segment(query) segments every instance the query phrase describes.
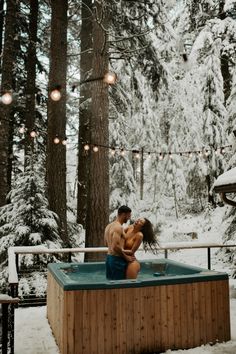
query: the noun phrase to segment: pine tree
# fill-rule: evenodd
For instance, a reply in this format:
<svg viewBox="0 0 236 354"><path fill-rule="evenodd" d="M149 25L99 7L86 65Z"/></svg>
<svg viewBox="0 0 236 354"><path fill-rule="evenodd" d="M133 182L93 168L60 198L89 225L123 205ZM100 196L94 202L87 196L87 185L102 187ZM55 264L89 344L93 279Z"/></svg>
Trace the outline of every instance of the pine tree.
<svg viewBox="0 0 236 354"><path fill-rule="evenodd" d="M203 111L204 116L203 133L204 145L212 149L211 155L209 155L207 163L208 167L208 173L206 177L207 186L208 186L209 201L213 202L210 192L212 182L214 177L216 178L219 174L223 172L223 161L220 148L225 142L225 136L223 128L223 121L225 120L226 112L224 105L223 80L220 69L219 48L220 41L212 42L211 36L207 38L208 43L212 48L205 60L204 65L204 72L205 81L203 85L204 104Z"/></svg>
<svg viewBox="0 0 236 354"><path fill-rule="evenodd" d="M5 269L7 262L7 251L9 247L16 246L30 246L43 245L48 248L61 247L61 243L59 235L59 223L58 216L53 212L48 209L48 202L45 193L44 171L42 168L42 162L35 153L30 156L31 163L26 168L24 172L19 173L13 184L9 197L10 203L0 208L0 256L1 272L5 273ZM31 259L27 258L21 260L21 266L30 267L33 262L33 256ZM37 262L47 263L43 256Z"/></svg>

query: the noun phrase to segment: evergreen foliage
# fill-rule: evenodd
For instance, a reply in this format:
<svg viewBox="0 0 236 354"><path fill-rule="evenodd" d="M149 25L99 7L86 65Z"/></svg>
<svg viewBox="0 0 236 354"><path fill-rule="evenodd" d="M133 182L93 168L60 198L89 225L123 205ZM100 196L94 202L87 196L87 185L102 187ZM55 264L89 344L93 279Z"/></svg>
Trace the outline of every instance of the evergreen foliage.
<svg viewBox="0 0 236 354"><path fill-rule="evenodd" d="M0 208L0 261L3 266L6 261L8 248L12 246L27 246L44 245L48 247L53 247L60 246L58 231L58 218L55 213L54 213L48 209L48 203L45 194L44 174L40 167L40 163L34 154L31 158L31 163L24 172L19 173L9 194L9 203Z"/></svg>

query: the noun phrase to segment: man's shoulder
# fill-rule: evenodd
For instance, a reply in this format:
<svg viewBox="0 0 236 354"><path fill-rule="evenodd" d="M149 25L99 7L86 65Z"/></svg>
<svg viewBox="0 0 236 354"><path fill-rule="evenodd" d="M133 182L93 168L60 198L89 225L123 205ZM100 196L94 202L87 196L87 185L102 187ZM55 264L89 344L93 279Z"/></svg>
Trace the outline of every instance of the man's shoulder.
<svg viewBox="0 0 236 354"><path fill-rule="evenodd" d="M119 231L117 230L122 231L123 229L121 225L121 224L116 221L115 221L111 222L111 223L107 225L106 230L108 230L108 229L112 232Z"/></svg>
<svg viewBox="0 0 236 354"><path fill-rule="evenodd" d="M110 223L106 226L106 229L110 228L114 226L116 222L114 221Z"/></svg>

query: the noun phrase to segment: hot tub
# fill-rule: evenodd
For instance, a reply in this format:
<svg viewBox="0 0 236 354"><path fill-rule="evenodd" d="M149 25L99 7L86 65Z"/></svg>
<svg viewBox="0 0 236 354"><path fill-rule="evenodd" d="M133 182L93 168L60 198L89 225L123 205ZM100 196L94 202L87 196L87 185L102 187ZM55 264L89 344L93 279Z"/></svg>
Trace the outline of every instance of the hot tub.
<svg viewBox="0 0 236 354"><path fill-rule="evenodd" d="M164 351L168 349L187 349L211 342L220 342L230 340L229 293L228 274L186 265L165 259L152 261L142 261L140 273L137 280L128 280L108 281L105 277L105 263L62 263L48 264L47 308L48 319L60 350L61 354L92 354L151 353Z"/></svg>

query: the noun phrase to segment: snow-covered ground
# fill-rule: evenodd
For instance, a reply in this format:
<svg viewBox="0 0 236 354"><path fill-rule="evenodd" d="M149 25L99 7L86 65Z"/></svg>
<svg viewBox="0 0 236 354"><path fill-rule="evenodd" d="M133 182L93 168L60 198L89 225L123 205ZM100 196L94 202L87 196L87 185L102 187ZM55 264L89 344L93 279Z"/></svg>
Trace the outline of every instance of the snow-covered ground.
<svg viewBox="0 0 236 354"><path fill-rule="evenodd" d="M58 354L59 352L50 328L46 318L46 307L37 307L35 308L20 308L16 310L15 332L15 354ZM161 242L180 241L186 241L187 233L196 232L199 242L221 242L223 233L228 224L222 223L222 216L226 208L219 208L211 216L206 214L193 218L188 216L178 220L171 221L167 221L165 229L161 234L160 239ZM179 350L175 351L167 350L166 353L191 354L236 354L236 279L230 279L230 301L231 323L231 341L224 343L219 343L213 346L207 345L187 350ZM169 258L175 260L207 268L207 253L206 249L194 249L192 250L186 250L171 252L169 254ZM217 249L212 249L212 269L220 271L225 271L231 273L230 266L218 260ZM149 253L138 253L138 259L144 259L156 257L163 258L163 253L160 253L155 256Z"/></svg>

